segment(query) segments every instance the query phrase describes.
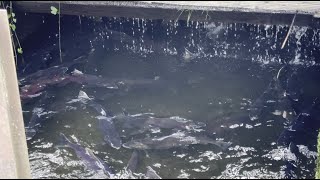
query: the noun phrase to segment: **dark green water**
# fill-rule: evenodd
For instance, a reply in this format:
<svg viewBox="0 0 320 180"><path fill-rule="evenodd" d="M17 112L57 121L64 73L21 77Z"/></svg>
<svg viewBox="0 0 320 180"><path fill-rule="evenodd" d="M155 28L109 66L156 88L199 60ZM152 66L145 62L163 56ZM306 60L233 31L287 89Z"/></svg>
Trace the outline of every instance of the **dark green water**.
<svg viewBox="0 0 320 180"><path fill-rule="evenodd" d="M170 117L177 116L206 124L203 130L210 138L222 140L233 143L225 152L213 145L193 145L165 150L148 150L141 153L140 163L134 176L136 179L146 173L146 166L150 166L163 178L279 178L283 175L285 150L276 146L277 139L290 120L283 118L285 112L289 118L294 119L292 107L283 104L267 107L262 107L263 115L253 122L249 117L249 110L252 105L268 87L269 83L283 65L279 64L265 64L260 61L251 61L233 58L213 56L199 57L194 61L181 62L175 55L163 54L151 54L142 55L129 50L112 50L94 46L90 57L90 62L81 69L84 73L101 75L103 77L110 77L126 79L145 78L152 79L157 78L159 82L147 85L139 85L123 90L108 90L104 88L89 88L74 84L70 84L63 87L50 87L49 91L56 96L45 103L50 107L65 106L65 102L77 97L80 90L84 91L91 97L96 99L106 110L115 114L121 114L124 110L131 115L145 113L152 113L157 117ZM93 150L94 154L108 164L116 174L116 178L124 178L129 177L124 170L133 151L122 147L118 150L103 143L102 133L99 129L96 113L88 108L84 109L78 108L67 112L61 112L43 121L38 133L33 139L28 141L29 153L32 174L33 178L105 178L104 174L98 174L84 168L83 163L76 155L72 149L66 148L55 148L59 143L59 132L63 133L74 142ZM313 151L304 150L309 157L302 160L296 174L301 178L313 178L313 172L315 156ZM121 123L115 122L117 131L121 134L122 142L128 142L133 138L153 136L159 137L174 133L174 131L166 130L146 132L137 136L132 136L124 130ZM35 102L23 105L25 121L30 119ZM317 94L317 85L305 81L305 85L312 84L307 92ZM265 101L277 99L270 95ZM75 50L70 48L67 52L76 54ZM52 111L49 107L46 111Z"/></svg>

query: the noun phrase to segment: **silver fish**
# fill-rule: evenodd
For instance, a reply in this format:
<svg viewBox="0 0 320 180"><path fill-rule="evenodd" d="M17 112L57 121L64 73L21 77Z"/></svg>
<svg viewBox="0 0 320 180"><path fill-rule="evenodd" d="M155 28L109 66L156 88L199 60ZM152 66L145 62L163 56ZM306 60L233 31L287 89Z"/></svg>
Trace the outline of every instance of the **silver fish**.
<svg viewBox="0 0 320 180"><path fill-rule="evenodd" d="M85 148L77 144L72 143L63 133L60 133L60 136L62 140L62 144L55 147L68 147L73 149L77 155L77 157L81 159L84 163L86 167L87 168L96 172L102 171L110 177L114 175L114 174L107 164L102 160L95 155L94 154L91 149L87 148Z"/></svg>
<svg viewBox="0 0 320 180"><path fill-rule="evenodd" d="M291 115L295 112L293 104L292 105L293 101L290 100L283 86L280 81L280 77L283 71L284 71L284 66L279 69L279 70L276 76L272 79L267 88L260 97L256 99L256 101L251 105L249 115L250 119L253 121L257 119L260 119L266 108L272 108L277 111L280 112L283 117L284 118L288 120L292 120L293 117L288 115L288 112L292 112Z"/></svg>
<svg viewBox="0 0 320 180"><path fill-rule="evenodd" d="M118 133L113 123L112 118L104 116L98 116L97 118L99 122L99 124L98 122L99 127L103 133L104 137L104 141L108 143L111 146L116 149L120 149L122 144L122 142Z"/></svg>
<svg viewBox="0 0 320 180"><path fill-rule="evenodd" d="M231 144L232 143L221 141L216 141L209 138L205 136L195 136L197 137L187 135L183 132L178 132L171 135L158 138L148 138L133 140L123 144L123 147L131 149L145 150L152 149L167 149L195 144L213 144L219 147L223 150L226 150Z"/></svg>
<svg viewBox="0 0 320 180"><path fill-rule="evenodd" d="M89 97L86 92L85 92L81 90L80 89L78 96L78 98L76 99L70 100L72 101L67 102L67 104L71 104L77 102L82 102L80 103L86 104L94 109L100 114L103 116L107 116L107 112L106 111L102 105L94 101L94 99Z"/></svg>

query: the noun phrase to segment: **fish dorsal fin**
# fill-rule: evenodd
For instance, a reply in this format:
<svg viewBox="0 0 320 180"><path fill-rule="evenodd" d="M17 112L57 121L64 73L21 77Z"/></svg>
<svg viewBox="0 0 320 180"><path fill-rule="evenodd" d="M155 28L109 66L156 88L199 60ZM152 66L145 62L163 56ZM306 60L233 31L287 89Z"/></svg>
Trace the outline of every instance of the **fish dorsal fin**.
<svg viewBox="0 0 320 180"><path fill-rule="evenodd" d="M90 100L91 98L87 95L88 94L83 91L81 89L79 92L78 98L81 99L86 99Z"/></svg>
<svg viewBox="0 0 320 180"><path fill-rule="evenodd" d="M74 75L83 75L83 72L79 71L81 70L73 69L75 70L71 72L73 76Z"/></svg>

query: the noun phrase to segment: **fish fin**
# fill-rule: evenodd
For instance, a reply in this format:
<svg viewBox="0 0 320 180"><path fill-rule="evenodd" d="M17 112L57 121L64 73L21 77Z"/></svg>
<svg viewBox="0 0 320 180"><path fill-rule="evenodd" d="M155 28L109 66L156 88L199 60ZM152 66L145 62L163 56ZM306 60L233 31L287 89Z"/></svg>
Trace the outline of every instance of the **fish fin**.
<svg viewBox="0 0 320 180"><path fill-rule="evenodd" d="M83 71L82 73L79 69L78 71L76 68L70 73L73 75L83 75Z"/></svg>
<svg viewBox="0 0 320 180"><path fill-rule="evenodd" d="M81 90L79 92L78 98L81 99L91 99L87 94L87 93Z"/></svg>

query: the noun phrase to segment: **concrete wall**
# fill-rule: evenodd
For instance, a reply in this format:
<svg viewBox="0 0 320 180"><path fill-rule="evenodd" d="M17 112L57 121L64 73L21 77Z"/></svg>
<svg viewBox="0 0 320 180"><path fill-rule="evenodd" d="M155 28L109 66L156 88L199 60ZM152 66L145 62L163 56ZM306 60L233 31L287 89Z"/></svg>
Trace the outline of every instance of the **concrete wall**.
<svg viewBox="0 0 320 180"><path fill-rule="evenodd" d="M0 179L12 178L31 178L30 171L27 147L20 99L17 78L15 64L13 54L12 44L7 14L6 10L0 10L0 37L1 41L0 46Z"/></svg>
<svg viewBox="0 0 320 180"><path fill-rule="evenodd" d="M291 24L294 15L297 11L297 16L295 21L295 25L304 26L312 26L319 27L319 20L320 2L304 1L246 1L242 2L238 1L180 1L173 2L167 1L163 2L159 1L60 1L61 9L61 14L74 15L101 16L138 18L151 19L157 19L174 20L178 19L183 20L198 21L235 22L257 24L271 24L280 25ZM57 1L16 1L14 3L15 7L25 12L42 13L50 13L50 7L54 5L57 9L60 3Z"/></svg>

